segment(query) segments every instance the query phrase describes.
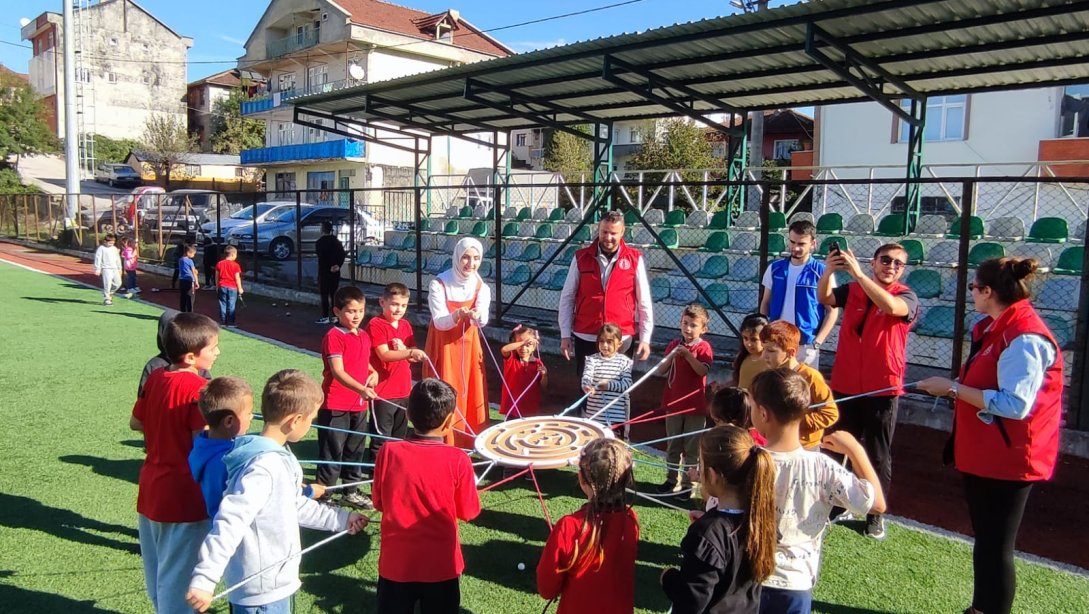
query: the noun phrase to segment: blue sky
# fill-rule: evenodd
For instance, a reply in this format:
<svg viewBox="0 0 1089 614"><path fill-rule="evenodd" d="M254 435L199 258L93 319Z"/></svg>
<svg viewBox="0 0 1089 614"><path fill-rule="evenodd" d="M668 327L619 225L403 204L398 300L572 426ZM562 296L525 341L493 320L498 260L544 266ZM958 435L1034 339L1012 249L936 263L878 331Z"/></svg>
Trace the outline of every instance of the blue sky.
<svg viewBox="0 0 1089 614"><path fill-rule="evenodd" d="M635 0L630 3L596 12L496 31L493 36L519 52L533 49L724 15L736 11L727 0ZM191 37L195 40L189 55L189 81L195 80L235 65L233 60L242 54L245 40L268 4L265 0L136 0L139 4L180 34ZM481 29L490 29L611 4L620 4L625 0L552 0L548 2L512 2L504 0L403 0L397 3L430 12L438 12L451 8L459 9L462 16ZM19 72L26 72L31 52L20 39L19 20L24 17L31 19L46 11L62 13L64 0L4 0L0 5L0 63ZM772 1L772 7L784 3Z"/></svg>

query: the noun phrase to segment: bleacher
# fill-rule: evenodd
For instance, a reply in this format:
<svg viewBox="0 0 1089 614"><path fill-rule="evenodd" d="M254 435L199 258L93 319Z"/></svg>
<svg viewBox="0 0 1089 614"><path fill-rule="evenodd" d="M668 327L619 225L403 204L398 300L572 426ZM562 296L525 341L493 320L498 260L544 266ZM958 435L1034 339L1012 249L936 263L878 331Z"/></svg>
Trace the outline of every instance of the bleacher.
<svg viewBox="0 0 1089 614"><path fill-rule="evenodd" d="M693 301L708 302L679 270L670 253L687 269L736 326L744 315L757 310L759 293L760 218L758 212L744 211L731 224L725 213L649 210L642 216L669 251L657 243L650 231L628 212L626 242L644 252L650 278L657 327L675 328L682 306ZM785 254L787 224L801 218L813 221L818 229L817 258L826 257L834 240L867 262L879 245L897 241L907 248L910 266L904 281L915 289L925 310L909 341L909 362L946 367L951 354L961 220L923 215L909 234L903 237L904 215L892 214L876 219L867 213L854 215L797 213L788 220L780 211L769 215L769 254L775 258ZM987 220L975 216L969 222L971 246L968 259L970 269L989 258L1010 255L1035 257L1043 268L1034 288L1035 304L1065 348L1073 341L1084 246L1084 222L1073 224L1074 234L1062 218L1044 217L1027 226L1018 218L1003 217ZM573 253L593 237L589 226L575 230L582 217L578 209L511 207L503 211L503 302L510 302L545 261L558 251L563 240L575 232L576 237L520 298L518 305L554 311ZM494 283L494 211L479 207L451 207L445 214L424 219L420 230L424 282L449 266L454 244L463 235L478 237L486 251L480 274ZM387 231L384 245L358 248L359 279L378 284L398 281L414 288L416 267L414 231ZM710 333L729 335L729 327L716 316L711 317ZM967 324L979 318L968 302ZM834 348L835 332L828 346Z"/></svg>

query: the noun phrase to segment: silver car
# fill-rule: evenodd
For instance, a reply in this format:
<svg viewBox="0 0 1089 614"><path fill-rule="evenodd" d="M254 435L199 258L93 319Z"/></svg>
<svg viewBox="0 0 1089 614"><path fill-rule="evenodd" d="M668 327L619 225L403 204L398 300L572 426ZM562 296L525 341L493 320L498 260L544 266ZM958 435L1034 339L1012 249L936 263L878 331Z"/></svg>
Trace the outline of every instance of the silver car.
<svg viewBox="0 0 1089 614"><path fill-rule="evenodd" d="M274 259L281 260L289 258L300 249L304 253L313 253L317 239L321 236L322 222L331 222L338 236L347 247L350 238L348 230L351 212L346 208L331 206L302 205L298 226L301 237L296 234L296 207L285 207L274 212L257 225L256 248L257 253L266 253ZM367 242L367 237L382 236L381 223L357 206L356 211L356 225L357 243ZM254 233L252 225L242 225L231 230L227 238L227 243L243 251L252 251L254 247Z"/></svg>
<svg viewBox="0 0 1089 614"><path fill-rule="evenodd" d="M142 185L143 180L140 174L130 166L125 164L107 163L103 163L96 168L94 174L94 181L101 183L106 183L110 186L127 186L132 187Z"/></svg>
<svg viewBox="0 0 1089 614"><path fill-rule="evenodd" d="M261 223L274 213L281 210L285 207L294 207L296 203L292 201L272 201L270 202L260 202L237 211L219 221L219 234L225 241L231 230L240 226L248 226L252 228L255 215L257 223ZM201 232L207 237L213 239L217 236L217 222L213 219L201 225Z"/></svg>

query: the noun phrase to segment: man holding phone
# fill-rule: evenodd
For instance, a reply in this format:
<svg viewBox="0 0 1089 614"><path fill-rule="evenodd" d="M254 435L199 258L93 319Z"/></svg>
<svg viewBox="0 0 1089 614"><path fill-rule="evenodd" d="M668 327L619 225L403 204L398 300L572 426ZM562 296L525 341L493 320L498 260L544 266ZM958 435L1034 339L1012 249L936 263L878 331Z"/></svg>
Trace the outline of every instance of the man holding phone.
<svg viewBox="0 0 1089 614"><path fill-rule="evenodd" d="M882 391L870 396L839 402L840 418L831 430L846 430L861 441L876 470L883 492L888 496L892 476L891 449L899 397L904 393L903 384L906 371L906 347L909 329L918 316L919 304L915 292L899 281L905 272L908 254L900 244L892 243L879 247L873 255L870 276L865 275L858 260L851 251L830 251L824 272L819 281L818 294L821 303L845 311L831 377L831 386L835 398ZM881 515L867 515L865 534L875 540L885 537L884 521ZM834 287L834 273L841 270L848 272L854 280L840 287Z"/></svg>
<svg viewBox="0 0 1089 614"><path fill-rule="evenodd" d="M796 359L814 368L819 368L819 352L821 345L829 335L838 317L838 308L831 306L821 305L817 299L817 283L825 271L825 264L811 257L816 243L816 229L813 223L808 221L795 221L788 228L789 257L772 262L763 274L762 285L765 289L760 304L760 312L773 320L784 320L796 326L801 333L800 346Z"/></svg>

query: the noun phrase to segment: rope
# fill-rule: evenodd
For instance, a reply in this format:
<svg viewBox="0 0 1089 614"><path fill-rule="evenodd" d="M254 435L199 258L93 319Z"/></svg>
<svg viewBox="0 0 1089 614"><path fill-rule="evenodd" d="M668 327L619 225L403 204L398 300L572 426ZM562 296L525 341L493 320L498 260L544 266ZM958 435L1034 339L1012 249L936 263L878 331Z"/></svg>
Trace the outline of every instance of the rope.
<svg viewBox="0 0 1089 614"><path fill-rule="evenodd" d="M589 393L586 393L577 400L574 403L570 405L557 415L557 417L561 417L580 407L583 402L589 397Z"/></svg>
<svg viewBox="0 0 1089 614"><path fill-rule="evenodd" d="M643 493L630 489L625 489L630 493L642 498L655 502L664 507L676 510L688 514L691 510L675 505Z"/></svg>
<svg viewBox="0 0 1089 614"><path fill-rule="evenodd" d="M297 462L301 464L330 465L365 467L369 467L372 468L376 466L372 463L353 462L341 461L313 460L298 460Z"/></svg>
<svg viewBox="0 0 1089 614"><path fill-rule="evenodd" d="M533 482L540 504L550 531L552 530L553 526L549 511L546 504L532 465L531 464L528 468L530 476Z"/></svg>
<svg viewBox="0 0 1089 614"><path fill-rule="evenodd" d="M480 493L486 492L526 474L531 469L528 467L516 473L506 477L499 481L479 490Z"/></svg>
<svg viewBox="0 0 1089 614"><path fill-rule="evenodd" d="M476 477L475 482L476 485L479 486L479 483L484 480L487 475L494 467L496 463L490 461L488 465L485 469L480 475Z"/></svg>
<svg viewBox="0 0 1089 614"><path fill-rule="evenodd" d="M334 485L325 487L325 490L328 491L351 487L360 486L370 484L375 480L370 479L351 483L343 483L338 485Z"/></svg>
<svg viewBox="0 0 1089 614"><path fill-rule="evenodd" d="M627 389L603 407L593 414L586 418L592 420L607 410L623 398L627 396L636 388L648 379L670 358L676 353L677 348L674 348L661 359L655 366L650 369Z"/></svg>
<svg viewBox="0 0 1089 614"><path fill-rule="evenodd" d="M499 363L482 329L477 326L477 330L481 338L482 345L486 348L488 353L497 371L502 388L513 401L511 410L507 413L516 412L519 418L523 417L517 405L517 401L521 399L521 394L516 400L505 379L503 367ZM535 376L533 381L537 381Z"/></svg>
<svg viewBox="0 0 1089 614"><path fill-rule="evenodd" d="M339 538L349 534L349 530L345 530L336 533L331 536L293 554L278 562L272 564L249 576L237 583L225 589L212 597L212 601L216 601L223 598L236 589L241 587L259 577L266 572L283 565Z"/></svg>

